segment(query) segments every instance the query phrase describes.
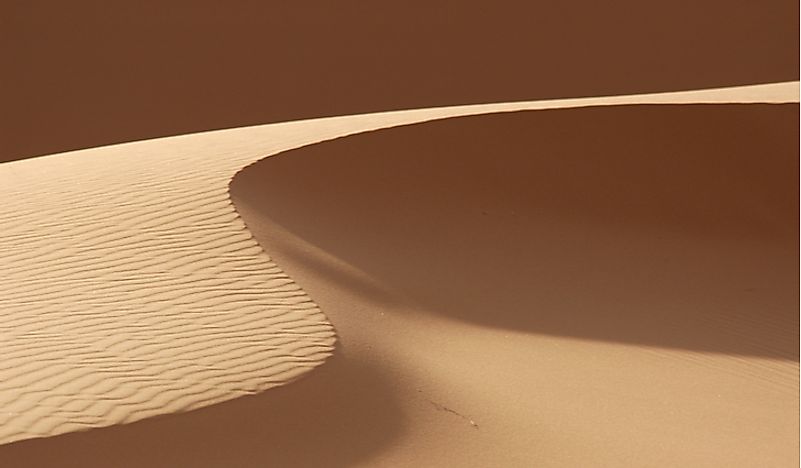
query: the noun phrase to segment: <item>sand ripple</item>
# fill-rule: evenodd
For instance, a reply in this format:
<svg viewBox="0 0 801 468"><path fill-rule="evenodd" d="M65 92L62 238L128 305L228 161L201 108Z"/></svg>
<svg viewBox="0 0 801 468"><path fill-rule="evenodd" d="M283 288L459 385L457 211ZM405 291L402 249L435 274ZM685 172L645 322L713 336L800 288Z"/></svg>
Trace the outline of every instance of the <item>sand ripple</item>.
<svg viewBox="0 0 801 468"><path fill-rule="evenodd" d="M91 149L0 165L0 219L4 220L0 234L0 350L0 443L116 424L206 406L287 383L322 363L333 350L334 330L316 305L259 247L229 201L227 185L236 172L264 157L304 145L359 132L453 116L517 110L643 103L730 102L785 102L797 100L797 82L736 89L443 108L321 119L205 133Z"/></svg>

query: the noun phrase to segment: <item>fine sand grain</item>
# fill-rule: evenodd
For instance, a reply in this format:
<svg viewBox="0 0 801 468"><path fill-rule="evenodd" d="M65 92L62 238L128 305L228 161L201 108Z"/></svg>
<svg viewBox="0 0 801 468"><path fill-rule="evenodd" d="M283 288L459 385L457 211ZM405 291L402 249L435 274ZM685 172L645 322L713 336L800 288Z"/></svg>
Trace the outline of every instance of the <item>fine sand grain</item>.
<svg viewBox="0 0 801 468"><path fill-rule="evenodd" d="M0 446L0 464L11 466L345 466L360 462L370 465L555 466L640 464L666 466L784 465L797 462L797 319L786 311L797 296L794 184L797 106L642 106L567 110L458 119L363 135L297 150L246 168L233 181L234 211L227 185L241 168L273 154L349 134L448 117L506 111L618 105L741 102L797 102L798 83L693 92L453 107L322 119L212 132L80 151L0 165L3 229L0 233L4 356L0 370L0 443L112 425L118 426ZM307 379L253 397L238 398L289 382L321 363L332 351L333 330L316 305L257 245L250 232L326 311L340 335L339 353Z"/></svg>

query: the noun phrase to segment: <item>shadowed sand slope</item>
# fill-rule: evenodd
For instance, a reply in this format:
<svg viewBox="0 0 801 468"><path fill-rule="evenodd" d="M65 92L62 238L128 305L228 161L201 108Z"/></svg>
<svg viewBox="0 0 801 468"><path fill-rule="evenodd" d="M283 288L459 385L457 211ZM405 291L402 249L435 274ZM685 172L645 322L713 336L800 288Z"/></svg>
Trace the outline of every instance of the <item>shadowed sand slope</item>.
<svg viewBox="0 0 801 468"><path fill-rule="evenodd" d="M789 0L762 2L743 0L618 0L610 3L593 0L467 2L454 0L378 3L350 0L331 2L173 0L169 2L107 2L95 0L76 0L68 2L10 1L0 7L0 54L3 72L0 76L0 161L168 135L316 117L436 106L708 88L798 79L798 1Z"/></svg>
<svg viewBox="0 0 801 468"><path fill-rule="evenodd" d="M337 328L344 352L394 369L391 382L408 422L404 433L372 460L383 466L503 466L795 466L798 462L798 303L798 105L701 105L697 106L635 106L512 113L459 118L373 132L290 151L245 169L232 182L232 197L254 235L313 296Z"/></svg>
<svg viewBox="0 0 801 468"><path fill-rule="evenodd" d="M549 402L543 414L535 415L506 377L476 373L474 366L493 368L499 355L518 365L533 358L578 375L598 376L604 360L628 356L628 347L608 343L591 369L581 365L594 340L563 347L558 355L550 345L533 354L528 326L485 327L479 320L444 320L454 314L431 314L433 296L422 295L377 270L375 278L390 298L378 307L372 287L370 303L350 297L359 287L324 287L284 249L310 246L303 236L275 246L271 237L258 237L289 262L330 307L346 341L325 371L279 391L238 399L289 382L318 365L332 352L333 330L314 302L261 250L229 201L228 182L244 167L273 154L349 134L447 117L506 111L623 104L715 102L797 102L797 82L755 87L694 92L427 109L301 121L199 134L80 151L0 165L2 276L0 292L4 357L0 365L0 443L53 435L0 447L0 464L14 466L216 466L231 459L236 465L316 466L359 462L402 464L468 462L486 466L503 446L509 465L560 459L558 452L594 455L570 445L599 439L586 433L598 420L553 419L561 407L553 392L573 393L574 410L589 408L586 394L542 367L541 403ZM773 425L797 385L788 381L786 365L769 354L755 359L713 381L733 389L745 370L754 370L766 394L746 385L736 398L771 395L761 412L733 413L722 421L739 426L747 415ZM258 213L275 206L260 206L258 191L238 206L259 234L287 232ZM633 363L647 367L667 365L688 377L693 371L648 352L636 354ZM313 274L342 271L326 281L348 279L353 269L340 261L316 261ZM786 426L774 425L780 435L761 446L775 448L773 456L784 459ZM743 455L736 445L744 439L721 433L712 445ZM476 404L477 384L484 402L512 398L521 411ZM294 173L294 183L316 189L318 170L310 167L308 173ZM414 317L414 327L377 329L377 319L391 321ZM282 183L275 202L308 204L310 198L286 199L292 188ZM667 444L682 443L683 428L668 423L674 434ZM503 345L522 351L498 355L498 333L504 334ZM715 369L728 363L681 355ZM779 240L785 236L780 218L768 231ZM132 424L74 434L58 434L122 423ZM431 341L455 345L446 353L430 347ZM372 226L361 235L386 236L392 234ZM645 394L632 414L644 409L654 396ZM335 238L341 225L334 219L328 232ZM700 375L698 386L711 385L710 376ZM517 382L526 384L529 373L519 372ZM632 456L619 446L609 454ZM397 339L420 339L414 347ZM462 358L438 360L455 351ZM333 255L343 255L339 245L331 245ZM191 413L146 419L191 409ZM352 219L343 205L337 214ZM668 381L661 391L678 390ZM376 189L376 202L387 195ZM632 378L629 373L604 379ZM435 264L433 272L450 273Z"/></svg>
<svg viewBox="0 0 801 468"><path fill-rule="evenodd" d="M246 468L251 467L348 467L369 460L402 434L407 423L398 408L396 390L389 385L384 371L335 354L329 362L297 382L256 395L241 398L182 414L153 418L129 424L26 441L0 447L0 462L9 467L119 468L228 467Z"/></svg>
<svg viewBox="0 0 801 468"><path fill-rule="evenodd" d="M457 119L381 131L296 150L262 162L239 175L231 191L238 198L244 190L263 215L296 236L352 266L368 279L356 285L379 301L387 284L426 310L487 325L552 334L797 360L798 238L798 106L714 106L657 106L535 112Z"/></svg>

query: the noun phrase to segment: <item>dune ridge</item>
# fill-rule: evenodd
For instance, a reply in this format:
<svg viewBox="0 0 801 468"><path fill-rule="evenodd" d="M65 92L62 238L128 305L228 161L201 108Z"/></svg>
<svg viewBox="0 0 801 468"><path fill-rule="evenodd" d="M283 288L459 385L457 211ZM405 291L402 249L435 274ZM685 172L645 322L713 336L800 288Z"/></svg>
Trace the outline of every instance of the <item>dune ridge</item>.
<svg viewBox="0 0 801 468"><path fill-rule="evenodd" d="M392 440L367 448L363 466L709 466L798 466L798 104L703 104L656 106L640 105L507 113L452 118L375 131L303 147L265 159L237 174L231 185L232 198L249 229L285 271L309 292L336 328L340 345L324 367L329 377L359 362L386 378L392 390L375 389L380 398L401 408L402 434L393 433L392 417L375 414L365 423L347 426L350 440L381 427ZM315 371L303 381L317 383L321 394L371 386L369 379L327 380ZM334 430L313 443L319 453L340 454L324 440L339 438ZM252 449L252 460L268 459L271 450ZM316 466L297 456L287 466ZM365 411L363 405L347 402L352 412ZM289 182L303 176L303 187Z"/></svg>
<svg viewBox="0 0 801 468"><path fill-rule="evenodd" d="M316 304L264 252L246 228L230 200L228 184L239 171L265 157L308 144L370 130L449 117L498 112L612 105L748 102L777 103L798 102L798 82L683 92L448 107L317 119L203 133L90 149L0 164L0 195L6 202L0 209L4 225L0 237L2 279L0 283L0 306L5 317L0 330L5 358L0 365L0 443L131 422L157 415L199 408L285 384L323 363L334 347L334 330Z"/></svg>

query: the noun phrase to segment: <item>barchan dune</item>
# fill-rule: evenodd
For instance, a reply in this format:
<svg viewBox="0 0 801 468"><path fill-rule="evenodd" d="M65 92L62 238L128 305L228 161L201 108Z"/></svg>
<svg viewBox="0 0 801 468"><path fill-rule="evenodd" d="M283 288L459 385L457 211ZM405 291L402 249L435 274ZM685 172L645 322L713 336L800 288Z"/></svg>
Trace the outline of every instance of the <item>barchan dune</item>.
<svg viewBox="0 0 801 468"><path fill-rule="evenodd" d="M309 120L212 132L72 152L0 165L3 229L0 233L4 356L0 376L0 465L19 466L435 466L784 466L798 463L797 105L798 83L700 91L437 108ZM447 120L373 132L309 146L342 136L439 119ZM454 117L524 110L536 111L447 119Z"/></svg>

